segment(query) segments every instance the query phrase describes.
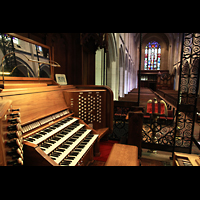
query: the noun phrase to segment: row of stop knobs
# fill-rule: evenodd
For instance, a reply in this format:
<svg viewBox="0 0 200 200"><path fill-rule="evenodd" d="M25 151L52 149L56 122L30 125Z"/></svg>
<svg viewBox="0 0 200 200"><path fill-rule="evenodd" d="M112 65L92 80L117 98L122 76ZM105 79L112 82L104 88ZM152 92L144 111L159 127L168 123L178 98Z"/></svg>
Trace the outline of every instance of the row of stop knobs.
<svg viewBox="0 0 200 200"><path fill-rule="evenodd" d="M9 109L7 113L7 115L5 115L4 122L3 131L4 135L4 139L5 149L6 159L7 165L15 166L19 166L23 165L23 143L22 130L20 116L20 109Z"/></svg>

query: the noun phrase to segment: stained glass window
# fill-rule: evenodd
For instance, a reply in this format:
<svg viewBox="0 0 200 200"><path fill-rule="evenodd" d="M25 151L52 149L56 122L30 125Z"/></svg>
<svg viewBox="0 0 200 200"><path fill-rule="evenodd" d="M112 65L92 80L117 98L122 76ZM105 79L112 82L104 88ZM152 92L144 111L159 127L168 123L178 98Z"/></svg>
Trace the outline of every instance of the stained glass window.
<svg viewBox="0 0 200 200"><path fill-rule="evenodd" d="M144 69L147 70L160 70L160 62L161 52L161 48L158 42L152 41L154 42L150 42L146 45L145 50L145 54Z"/></svg>

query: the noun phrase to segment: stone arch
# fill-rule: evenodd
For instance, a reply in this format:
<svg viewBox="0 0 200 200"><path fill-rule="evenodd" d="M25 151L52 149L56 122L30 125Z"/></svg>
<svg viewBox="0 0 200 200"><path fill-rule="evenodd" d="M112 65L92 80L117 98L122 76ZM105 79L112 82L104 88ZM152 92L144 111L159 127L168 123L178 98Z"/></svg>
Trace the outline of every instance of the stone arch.
<svg viewBox="0 0 200 200"><path fill-rule="evenodd" d="M16 68L24 75L25 78L27 75L27 71L29 73L30 77L36 77L35 73L34 72L27 62L23 60L17 56L14 57L16 57L17 65L20 66Z"/></svg>
<svg viewBox="0 0 200 200"><path fill-rule="evenodd" d="M120 97L124 97L124 52L122 44L120 45L119 54L119 95Z"/></svg>
<svg viewBox="0 0 200 200"><path fill-rule="evenodd" d="M48 65L44 64L43 63L40 67L40 77L50 78L51 77L51 73L50 68Z"/></svg>
<svg viewBox="0 0 200 200"><path fill-rule="evenodd" d="M108 50L111 63L112 61L116 61L117 54L116 41L114 33L108 33Z"/></svg>
<svg viewBox="0 0 200 200"><path fill-rule="evenodd" d="M128 52L126 52L125 59L125 69L124 84L124 93L127 94L128 92L128 62L129 64Z"/></svg>
<svg viewBox="0 0 200 200"><path fill-rule="evenodd" d="M114 100L117 100L118 98L118 80L119 72L117 70L117 50L116 41L114 33L108 33L108 52L106 54L107 78L107 85L112 89L114 97Z"/></svg>
<svg viewBox="0 0 200 200"><path fill-rule="evenodd" d="M159 43L161 47L161 61L160 70L168 70L169 66L169 50L170 44L169 46L170 41L169 40L169 35L168 37L163 33L146 33L148 34L143 34L142 41L142 49L141 64L141 68L143 71L144 67L144 62L145 48L148 43L152 41L155 41Z"/></svg>

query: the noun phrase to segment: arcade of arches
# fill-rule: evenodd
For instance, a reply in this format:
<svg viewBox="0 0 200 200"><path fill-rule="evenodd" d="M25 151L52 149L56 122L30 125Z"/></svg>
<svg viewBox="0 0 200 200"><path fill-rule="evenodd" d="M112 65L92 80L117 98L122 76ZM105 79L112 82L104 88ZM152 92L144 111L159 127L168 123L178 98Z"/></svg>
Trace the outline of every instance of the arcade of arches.
<svg viewBox="0 0 200 200"><path fill-rule="evenodd" d="M104 49L97 49L95 57L95 85L106 85L110 87L113 91L114 95L114 100L118 100L119 97L123 97L131 90L138 87L138 75L137 75L139 68L139 59L140 33L108 33L108 48L107 52L104 52ZM155 65L160 62L159 68L157 69L164 70L168 70L169 74L174 74L174 82L173 89L178 91L178 76L177 71L178 65L173 65L180 61L181 51L181 47L182 33L142 33L142 43L141 66L141 70L145 70L145 60L148 61L147 66ZM159 45L160 49L154 47L151 51L148 49L147 55L145 52L145 48L150 42L154 42Z"/></svg>

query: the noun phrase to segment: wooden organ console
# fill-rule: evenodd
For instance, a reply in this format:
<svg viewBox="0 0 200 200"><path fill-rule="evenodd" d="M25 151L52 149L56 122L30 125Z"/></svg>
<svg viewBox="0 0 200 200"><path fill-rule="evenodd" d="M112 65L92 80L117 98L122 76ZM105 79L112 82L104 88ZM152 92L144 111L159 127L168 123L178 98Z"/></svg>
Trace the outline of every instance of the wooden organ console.
<svg viewBox="0 0 200 200"><path fill-rule="evenodd" d="M111 89L105 86L72 86L74 85L60 86L46 86L26 88L26 86L16 89L4 89L0 94L0 121L1 125L0 134L0 165L14 165L55 166L83 166L87 165L92 161L94 155L100 155L99 148L99 140L105 135L112 131L113 115L113 95Z"/></svg>

